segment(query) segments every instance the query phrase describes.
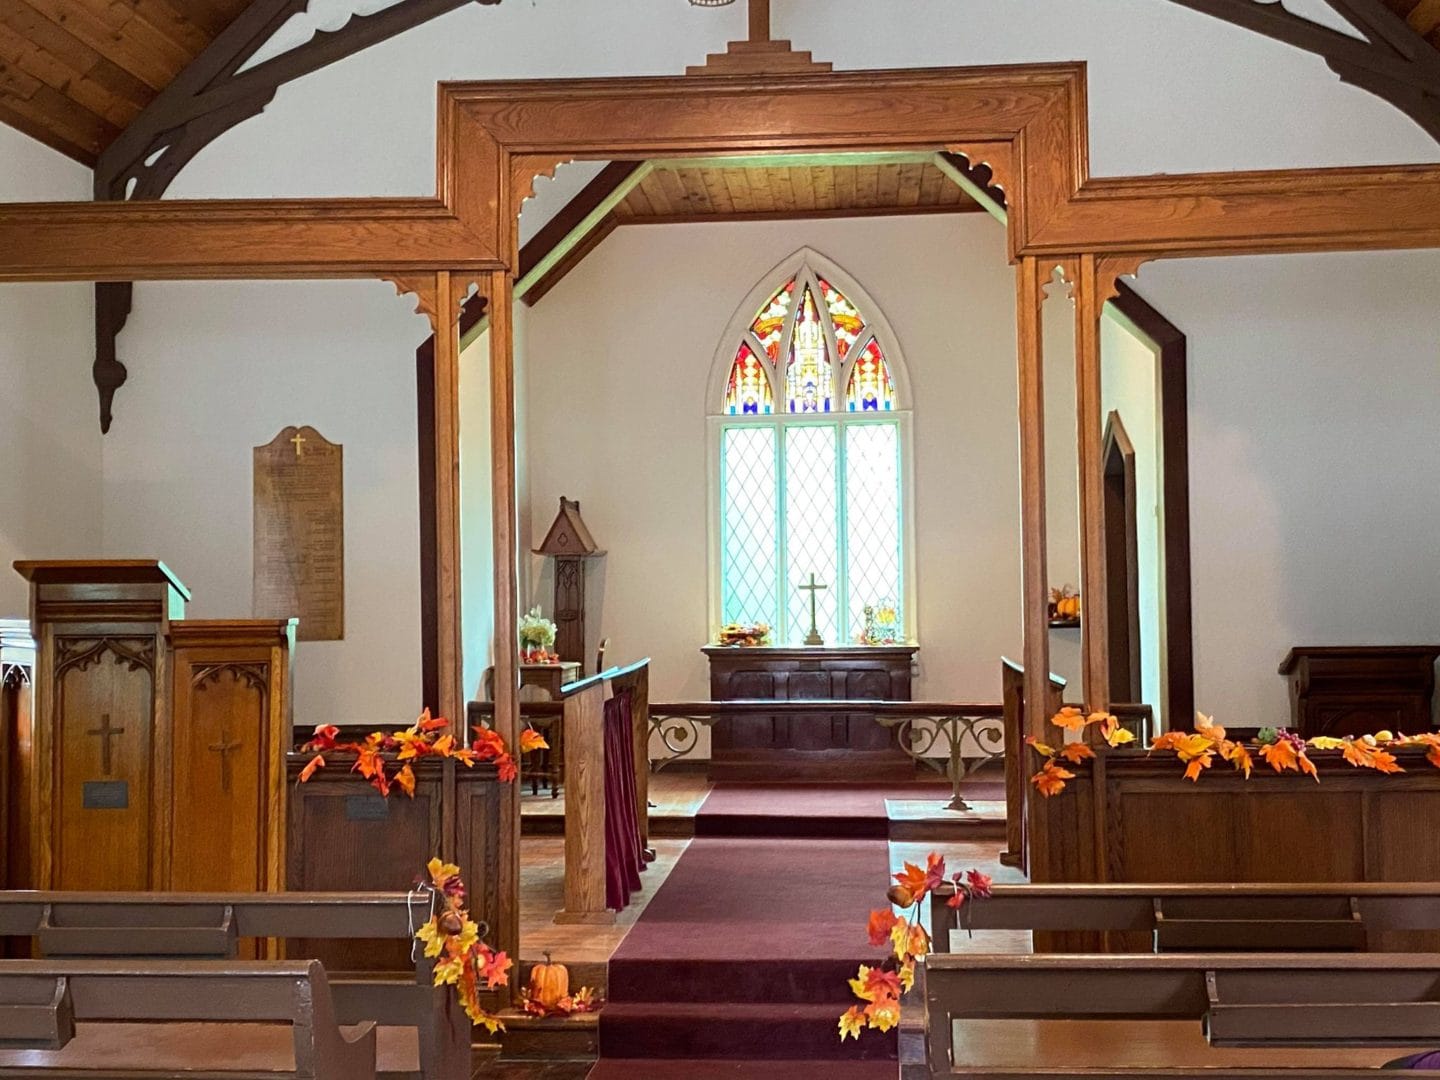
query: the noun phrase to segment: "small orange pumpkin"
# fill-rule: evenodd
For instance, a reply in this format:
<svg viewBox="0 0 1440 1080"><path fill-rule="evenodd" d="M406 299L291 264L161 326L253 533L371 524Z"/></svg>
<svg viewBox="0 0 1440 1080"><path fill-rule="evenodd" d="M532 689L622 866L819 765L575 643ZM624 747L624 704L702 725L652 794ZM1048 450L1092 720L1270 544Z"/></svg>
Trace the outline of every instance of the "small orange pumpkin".
<svg viewBox="0 0 1440 1080"><path fill-rule="evenodd" d="M530 997L548 1009L555 1008L560 1001L569 995L569 971L564 965L552 962L550 952L545 952L545 963L536 964L532 967L529 985Z"/></svg>

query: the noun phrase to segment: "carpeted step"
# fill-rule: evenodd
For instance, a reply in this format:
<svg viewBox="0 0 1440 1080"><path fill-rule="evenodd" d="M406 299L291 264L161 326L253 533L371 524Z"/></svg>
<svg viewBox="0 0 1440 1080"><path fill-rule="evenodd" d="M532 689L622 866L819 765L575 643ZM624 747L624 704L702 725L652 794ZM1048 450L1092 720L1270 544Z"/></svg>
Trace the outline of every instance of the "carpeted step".
<svg viewBox="0 0 1440 1080"><path fill-rule="evenodd" d="M722 813L702 813L695 818L695 835L706 837L782 837L796 839L886 839L889 833L889 822L885 816L806 816L784 817Z"/></svg>
<svg viewBox="0 0 1440 1080"><path fill-rule="evenodd" d="M880 958L878 951L873 955L852 958L799 957L780 960L657 959L612 961L608 973L607 1001L615 1003L668 1002L758 1002L804 1004L838 1002L841 1009L852 1000L847 984L861 963L876 964Z"/></svg>
<svg viewBox="0 0 1440 1080"><path fill-rule="evenodd" d="M601 1012L600 1045L601 1058L715 1059L764 1057L773 1060L898 1060L898 1033L863 1032L860 1040L840 1041L837 1021L845 1005L681 1003L610 1004Z"/></svg>
<svg viewBox="0 0 1440 1080"><path fill-rule="evenodd" d="M597 1063L588 1076L588 1080L894 1080L898 1073L897 1063L890 1061L863 1061L687 1060L604 1059Z"/></svg>

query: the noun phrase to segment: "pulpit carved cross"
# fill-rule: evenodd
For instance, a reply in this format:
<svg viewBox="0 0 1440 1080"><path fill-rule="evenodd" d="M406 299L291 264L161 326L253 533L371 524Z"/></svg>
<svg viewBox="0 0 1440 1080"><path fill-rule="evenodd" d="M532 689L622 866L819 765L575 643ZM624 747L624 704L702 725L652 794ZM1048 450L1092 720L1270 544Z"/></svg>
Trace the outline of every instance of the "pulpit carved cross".
<svg viewBox="0 0 1440 1080"><path fill-rule="evenodd" d="M112 748L111 739L125 733L125 727L111 727L111 717L109 713L104 713L101 718L101 726L95 729L91 729L87 734L101 738L102 770L102 775L110 776L112 768Z"/></svg>
<svg viewBox="0 0 1440 1080"><path fill-rule="evenodd" d="M294 445L297 460L302 457L302 446L308 441L298 432L288 441Z"/></svg>
<svg viewBox="0 0 1440 1080"><path fill-rule="evenodd" d="M230 752L240 749L243 745L240 741L231 739L226 729L222 728L219 742L208 746L209 750L220 755L221 781L222 791L229 793L231 778L231 768L230 761L228 756Z"/></svg>

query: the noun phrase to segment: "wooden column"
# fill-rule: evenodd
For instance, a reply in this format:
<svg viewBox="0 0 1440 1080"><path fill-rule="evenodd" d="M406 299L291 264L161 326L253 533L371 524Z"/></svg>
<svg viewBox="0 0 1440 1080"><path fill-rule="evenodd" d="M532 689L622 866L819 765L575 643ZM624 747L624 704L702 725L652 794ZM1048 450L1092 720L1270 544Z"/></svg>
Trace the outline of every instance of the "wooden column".
<svg viewBox="0 0 1440 1080"><path fill-rule="evenodd" d="M1025 711L1025 734L1042 734L1047 718L1036 704L1047 700L1049 677L1048 587L1045 478L1045 412L1042 315L1044 277L1039 259L1024 258L1017 267L1017 327L1019 392L1023 615L1024 699L1033 705Z"/></svg>
<svg viewBox="0 0 1440 1080"><path fill-rule="evenodd" d="M1108 597L1104 545L1104 494L1100 319L1104 302L1095 255L1083 255L1078 258L1074 286L1076 329L1075 337L1077 444L1079 470L1082 586L1082 655L1085 703L1091 710L1106 710L1110 704L1109 665Z"/></svg>
<svg viewBox="0 0 1440 1080"><path fill-rule="evenodd" d="M441 714L457 723L464 715L462 660L459 453L459 309L452 301L457 291L458 279L448 271L440 271L435 278L436 307L432 320L435 332L435 488L436 510L435 560L437 584L437 666L439 678L439 706Z"/></svg>
<svg viewBox="0 0 1440 1080"><path fill-rule="evenodd" d="M513 341L513 278L502 270L489 275L487 293L490 314L491 446L494 583L494 724L509 746L518 750L519 729L518 604L518 531L516 478L515 401ZM518 957L520 812L520 784L517 780L502 796L499 870L502 932L509 937L496 943L510 955Z"/></svg>
<svg viewBox="0 0 1440 1080"><path fill-rule="evenodd" d="M36 646L27 621L19 619L0 619L0 888L13 889L30 887L28 875L31 864L31 819L29 803L24 796L30 789L33 762L28 751L32 741L33 693Z"/></svg>

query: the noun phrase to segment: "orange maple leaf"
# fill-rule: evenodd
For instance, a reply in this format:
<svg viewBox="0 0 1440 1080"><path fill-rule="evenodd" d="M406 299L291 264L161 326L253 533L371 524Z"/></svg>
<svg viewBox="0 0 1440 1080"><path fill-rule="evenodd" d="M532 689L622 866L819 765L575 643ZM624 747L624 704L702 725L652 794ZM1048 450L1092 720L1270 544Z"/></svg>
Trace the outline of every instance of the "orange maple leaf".
<svg viewBox="0 0 1440 1080"><path fill-rule="evenodd" d="M898 1000L891 998L875 1000L864 1008L864 1012L871 1028L884 1032L889 1030L900 1022L900 1009Z"/></svg>
<svg viewBox="0 0 1440 1080"><path fill-rule="evenodd" d="M1353 766L1374 769L1383 773L1396 773L1405 771L1398 763L1393 754L1360 740L1350 740L1345 743L1343 750L1343 758Z"/></svg>
<svg viewBox="0 0 1440 1080"><path fill-rule="evenodd" d="M363 777L370 779L384 771L384 760L378 751L367 745L358 750L356 761L351 770L360 772Z"/></svg>
<svg viewBox="0 0 1440 1080"><path fill-rule="evenodd" d="M852 1006L840 1017L839 1024L840 1036L842 1044L847 1037L852 1037L858 1040L861 1031L865 1025L865 1017L860 1007Z"/></svg>
<svg viewBox="0 0 1440 1080"><path fill-rule="evenodd" d="M533 728L527 727L521 731L519 741L520 750L522 754L549 748L549 744L541 733Z"/></svg>
<svg viewBox="0 0 1440 1080"><path fill-rule="evenodd" d="M508 985L508 972L513 962L509 959L504 951L493 952L481 943L478 947L479 953L479 975L486 980L487 989L494 989L499 986Z"/></svg>
<svg viewBox="0 0 1440 1080"><path fill-rule="evenodd" d="M1079 731L1084 729L1092 720L1086 716L1082 709L1072 706L1066 706L1051 718L1051 723L1056 726L1068 731Z"/></svg>
<svg viewBox="0 0 1440 1080"><path fill-rule="evenodd" d="M871 946L882 946L888 940L892 929L898 920L892 909L887 907L882 909L875 909L871 911L867 926L867 930Z"/></svg>
<svg viewBox="0 0 1440 1080"><path fill-rule="evenodd" d="M1248 749L1242 744L1226 741L1219 746L1223 758L1231 763L1237 771L1243 772L1246 779L1249 780L1253 767L1253 759Z"/></svg>
<svg viewBox="0 0 1440 1080"><path fill-rule="evenodd" d="M454 737L448 733L437 738L431 746L430 751L433 754L444 757L450 756L453 751L455 743Z"/></svg>
<svg viewBox="0 0 1440 1080"><path fill-rule="evenodd" d="M1214 754L1208 752L1193 757L1189 762L1183 776L1193 782L1197 782L1202 770L1211 767Z"/></svg>
<svg viewBox="0 0 1440 1080"><path fill-rule="evenodd" d="M406 763L398 772L393 780L410 798L414 798L416 783L415 775L410 765Z"/></svg>
<svg viewBox="0 0 1440 1080"><path fill-rule="evenodd" d="M495 760L498 778L502 782L511 782L518 778L518 768L513 758L507 753L502 753Z"/></svg>
<svg viewBox="0 0 1440 1080"><path fill-rule="evenodd" d="M1427 752L1426 759L1430 764L1436 768L1440 768L1440 744L1432 744Z"/></svg>
<svg viewBox="0 0 1440 1080"><path fill-rule="evenodd" d="M1095 753L1087 744L1079 742L1072 742L1064 745L1059 752L1060 757L1072 763L1077 764L1095 757Z"/></svg>
<svg viewBox="0 0 1440 1080"><path fill-rule="evenodd" d="M929 888L926 871L911 863L905 861L903 871L894 875L896 883L910 895L912 903L923 897Z"/></svg>
<svg viewBox="0 0 1440 1080"><path fill-rule="evenodd" d="M445 718L433 718L428 707L422 712L415 725L415 729L421 732L428 732L445 728L449 726L449 721Z"/></svg>
<svg viewBox="0 0 1440 1080"><path fill-rule="evenodd" d="M304 767L299 775L299 782L305 782L309 780L317 770L324 767L326 763L324 755L317 753Z"/></svg>
<svg viewBox="0 0 1440 1080"><path fill-rule="evenodd" d="M865 1000L873 1001L883 998L898 998L901 990L900 977L896 972L892 972L877 968L873 968L868 971L865 981L865 988L869 996Z"/></svg>
<svg viewBox="0 0 1440 1080"><path fill-rule="evenodd" d="M1074 778L1074 773L1057 765L1052 761L1047 761L1039 772L1032 776L1031 781L1046 799L1065 790L1066 781Z"/></svg>
<svg viewBox="0 0 1440 1080"><path fill-rule="evenodd" d="M1289 741L1284 739L1261 747L1260 753L1276 772L1291 770L1314 776L1318 780L1318 772L1313 763L1302 750L1297 751Z"/></svg>

